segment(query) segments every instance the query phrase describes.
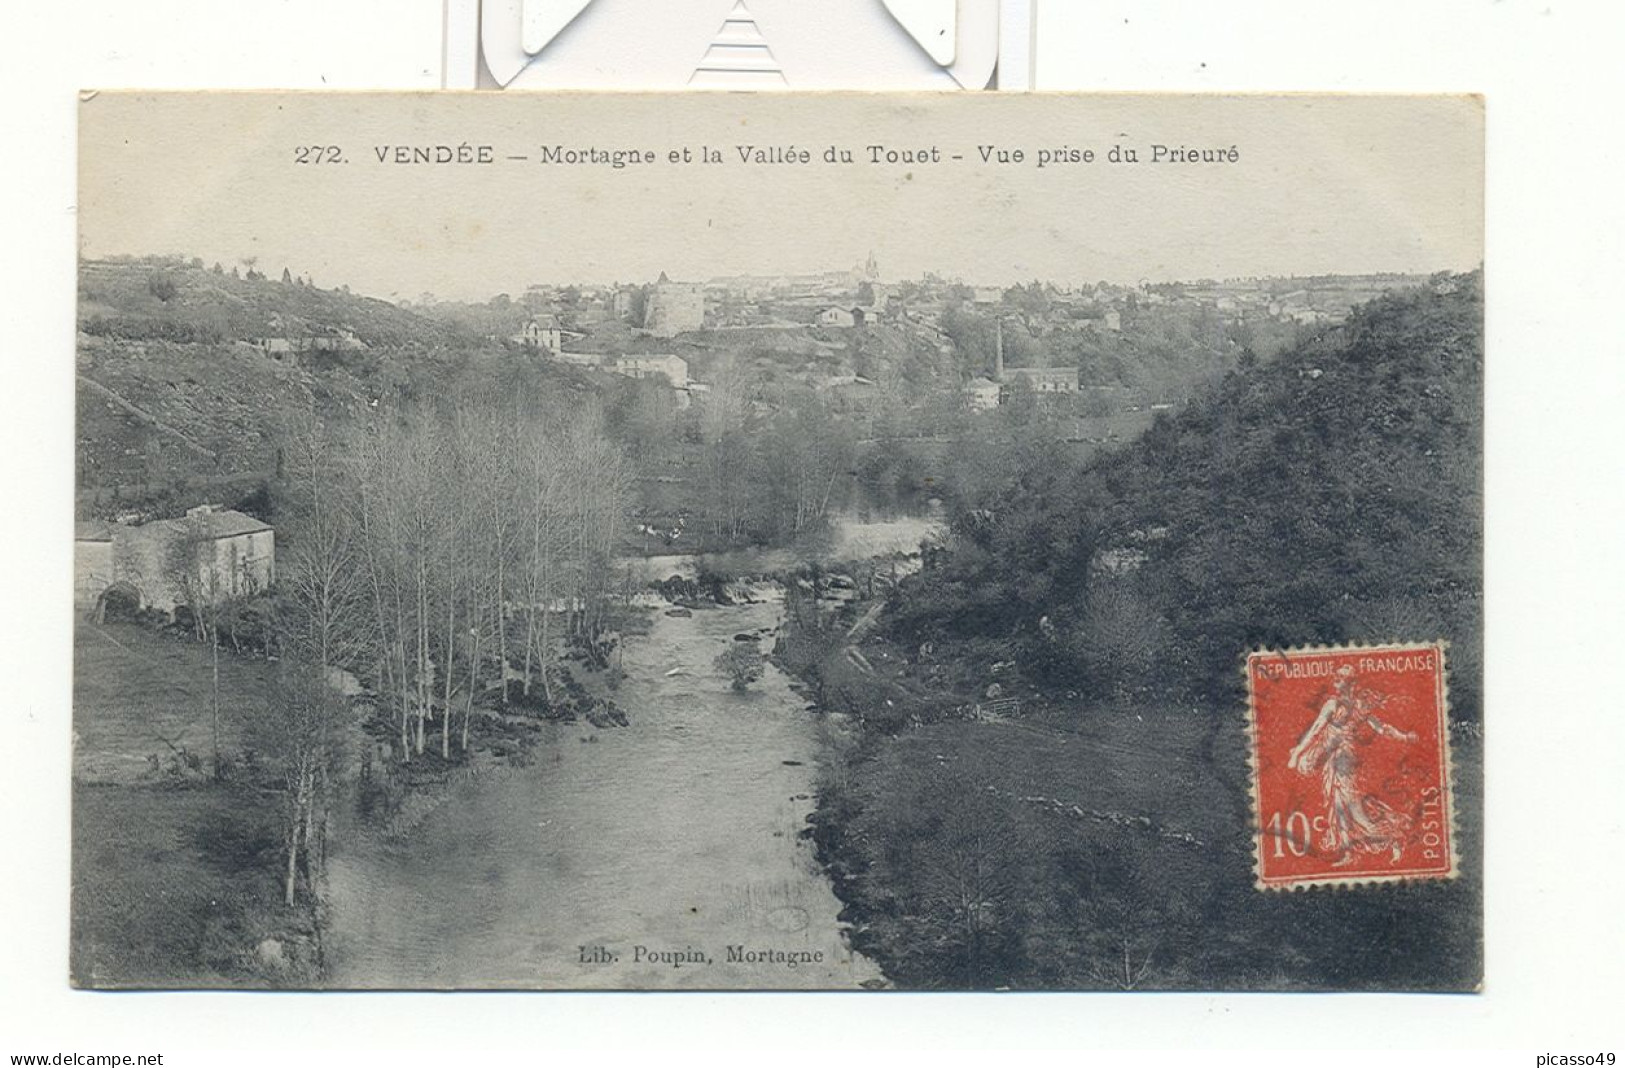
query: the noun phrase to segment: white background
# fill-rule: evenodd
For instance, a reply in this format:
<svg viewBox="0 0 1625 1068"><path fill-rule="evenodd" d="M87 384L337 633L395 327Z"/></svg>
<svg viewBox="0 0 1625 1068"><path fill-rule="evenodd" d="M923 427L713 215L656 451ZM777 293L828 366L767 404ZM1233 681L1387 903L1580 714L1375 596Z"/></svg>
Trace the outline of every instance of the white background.
<svg viewBox="0 0 1625 1068"><path fill-rule="evenodd" d="M313 1063L387 1063L376 1051L398 1048L388 1064L457 1063L456 1050L514 1048L541 1062L544 1048L650 1046L649 1059L692 1044L853 1053L899 1046L1394 1048L1453 1052L1312 1059L1325 1064L1534 1064L1534 1052L1625 1051L1625 939L1621 922L1625 690L1620 681L1622 433L1625 420L1620 90L1616 64L1625 18L1608 0L1343 0L1039 0L1037 84L1057 89L1474 91L1488 96L1489 487L1488 604L1488 986L1481 997L734 996L89 994L69 991L66 978L74 249L74 93L79 87L434 88L440 83L440 0L9 0L0 16L0 219L0 447L10 505L0 513L6 705L0 725L0 1058L18 1052L170 1052L166 1064L306 1064L291 1049L356 1050ZM1220 1063L1302 1063L1311 1057L1230 1056ZM235 1061L182 1054L189 1050L240 1050ZM1524 1052L1470 1056L1481 1045Z"/></svg>

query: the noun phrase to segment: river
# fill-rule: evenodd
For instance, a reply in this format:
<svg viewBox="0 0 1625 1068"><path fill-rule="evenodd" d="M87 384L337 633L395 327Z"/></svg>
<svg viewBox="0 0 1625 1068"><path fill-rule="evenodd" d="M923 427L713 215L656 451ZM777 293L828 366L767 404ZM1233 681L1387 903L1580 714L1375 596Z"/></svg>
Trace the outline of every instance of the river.
<svg viewBox="0 0 1625 1068"><path fill-rule="evenodd" d="M632 718L626 729L596 730L584 723L548 725L528 767L499 766L454 782L445 798L404 840L347 834L329 858L326 955L330 983L343 988L543 988L850 989L882 980L877 966L848 949L837 915L841 906L801 833L812 807L823 722L774 665L742 695L711 664L739 632L773 632L782 620L782 603L771 595L759 603L696 610L689 619L656 612L651 632L625 640L617 702ZM890 545L895 524L847 524L836 545Z"/></svg>
<svg viewBox="0 0 1625 1068"><path fill-rule="evenodd" d="M827 545L815 554L787 548L748 548L698 555L686 554L654 555L626 560L629 571L636 582L658 581L674 575L691 580L702 570L729 575L764 575L790 571L814 557L828 566L846 561L885 557L898 553L917 553L922 542L942 529L943 521L934 514L881 519L862 519L848 515L838 520Z"/></svg>

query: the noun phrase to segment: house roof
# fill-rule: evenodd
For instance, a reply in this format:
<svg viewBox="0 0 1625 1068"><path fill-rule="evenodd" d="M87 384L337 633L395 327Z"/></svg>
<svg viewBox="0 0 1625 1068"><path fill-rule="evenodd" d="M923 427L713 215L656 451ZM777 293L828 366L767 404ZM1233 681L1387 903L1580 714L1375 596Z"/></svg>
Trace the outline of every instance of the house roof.
<svg viewBox="0 0 1625 1068"><path fill-rule="evenodd" d="M272 530L270 525L256 518L234 510L221 509L207 512L201 511L182 517L159 520L132 528L138 531L149 531L155 533L162 530L172 531L182 536L190 536L195 529L192 524L200 524L203 536L216 540Z"/></svg>
<svg viewBox="0 0 1625 1068"><path fill-rule="evenodd" d="M641 361L665 361L676 360L687 363L685 359L674 354L656 353L648 353L640 354L634 353L621 355L617 357L618 362L629 363Z"/></svg>
<svg viewBox="0 0 1625 1068"><path fill-rule="evenodd" d="M75 540L82 542L110 542L112 538L111 526L106 521L95 520L91 521L75 521Z"/></svg>
<svg viewBox="0 0 1625 1068"><path fill-rule="evenodd" d="M198 517L203 520L209 536L217 539L244 535L273 529L270 525L256 518L234 510L223 510L204 514ZM184 519L176 522L186 522Z"/></svg>
<svg viewBox="0 0 1625 1068"><path fill-rule="evenodd" d="M1005 371L1006 375L1018 375L1036 377L1078 377L1079 369L1075 367L1006 367Z"/></svg>

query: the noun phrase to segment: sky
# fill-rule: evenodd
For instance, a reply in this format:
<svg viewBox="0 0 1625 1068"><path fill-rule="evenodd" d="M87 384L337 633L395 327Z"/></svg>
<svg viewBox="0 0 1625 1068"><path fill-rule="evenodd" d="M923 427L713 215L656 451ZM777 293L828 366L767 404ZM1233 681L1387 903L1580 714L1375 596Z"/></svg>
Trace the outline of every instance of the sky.
<svg viewBox="0 0 1625 1068"><path fill-rule="evenodd" d="M273 277L285 266L317 283L389 298L483 299L541 284L701 280L724 275L778 275L850 268L874 254L887 281L930 272L979 284L1120 282L1309 274L1472 269L1482 261L1483 103L1474 97L1314 96L707 94L98 93L80 105L80 254L178 253L230 266L251 257ZM656 162L624 166L540 162L545 147L653 152ZM1157 144L1237 151L1234 163L1152 163ZM393 163L401 146L477 156L486 145L492 163ZM739 147L811 152L811 163L741 163ZM937 161L869 163L869 145L937 153ZM1095 161L1037 166L1040 150L1093 150ZM1025 153L1021 162L982 162L982 147ZM319 156L310 146L336 146L343 162L298 162ZM1138 164L1108 162L1112 147L1137 150ZM823 162L830 147L853 152L853 164ZM701 145L721 150L723 163L699 163Z"/></svg>

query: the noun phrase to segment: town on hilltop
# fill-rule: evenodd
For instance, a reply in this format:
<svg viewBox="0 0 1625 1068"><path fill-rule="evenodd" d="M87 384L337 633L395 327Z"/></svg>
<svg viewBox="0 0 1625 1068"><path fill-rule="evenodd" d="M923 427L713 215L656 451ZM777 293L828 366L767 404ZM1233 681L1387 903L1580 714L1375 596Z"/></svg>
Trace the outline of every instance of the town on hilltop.
<svg viewBox="0 0 1625 1068"><path fill-rule="evenodd" d="M779 348L801 336L823 344L851 338L847 331L884 330L906 346L936 349L944 357L960 357L962 401L973 411L996 407L1014 388L1049 394L1095 393L1156 410L1170 408L1182 390L1154 397L1116 375L1091 375L1085 360L1071 357L1134 347L1119 338L1168 330L1170 324L1189 323L1216 347L1235 342L1252 349L1277 347L1298 328L1340 322L1353 307L1385 292L1426 282L1426 276L1395 274L1206 280L1187 283L974 285L929 274L917 280L885 281L873 252L863 264L844 271L674 281L663 272L656 282L638 285L534 285L510 305L529 313L509 339L543 358L637 378L663 378L685 403L707 385L692 377L684 351L747 348L754 342ZM808 378L817 389L863 389L876 384L872 377L851 366ZM1005 358L1006 331L1010 331L1011 359Z"/></svg>
<svg viewBox="0 0 1625 1068"><path fill-rule="evenodd" d="M519 375L551 397L563 388L599 398L619 428L636 437L646 480L680 484L708 393L721 384L731 398L711 397L713 413L738 400L754 422L765 425L812 404L855 442L902 441L917 451L993 432L973 420L1000 407L1038 405L1055 435L1084 451L1130 440L1158 413L1171 411L1234 368L1269 359L1382 293L1428 283L1428 276L1393 273L1125 283L1053 280L997 287L944 277L890 278L873 252L849 269L809 273L599 284L537 284L477 302L420 296L389 301L323 286L287 267L267 274L252 257L227 267L178 256L113 257L81 264L79 519L173 519L200 505L229 504L257 491L285 460L280 425L288 410L311 407L340 414L410 396L446 395L471 375ZM674 513L668 502L656 502L651 513Z"/></svg>

